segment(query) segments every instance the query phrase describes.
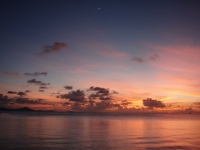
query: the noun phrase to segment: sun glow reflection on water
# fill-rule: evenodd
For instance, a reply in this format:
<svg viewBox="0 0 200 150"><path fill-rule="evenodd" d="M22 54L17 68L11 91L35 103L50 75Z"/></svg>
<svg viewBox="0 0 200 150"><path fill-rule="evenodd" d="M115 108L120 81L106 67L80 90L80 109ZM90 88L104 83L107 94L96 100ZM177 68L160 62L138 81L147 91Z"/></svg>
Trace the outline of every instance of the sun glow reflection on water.
<svg viewBox="0 0 200 150"><path fill-rule="evenodd" d="M18 113L19 114L0 114L0 147L5 150L12 149L50 149L54 150L67 149L200 149L199 143L200 141L200 132L199 128L200 124L200 117L196 115L147 115L109 115L105 114L101 115L97 114L50 114L52 115L35 113L22 114Z"/></svg>

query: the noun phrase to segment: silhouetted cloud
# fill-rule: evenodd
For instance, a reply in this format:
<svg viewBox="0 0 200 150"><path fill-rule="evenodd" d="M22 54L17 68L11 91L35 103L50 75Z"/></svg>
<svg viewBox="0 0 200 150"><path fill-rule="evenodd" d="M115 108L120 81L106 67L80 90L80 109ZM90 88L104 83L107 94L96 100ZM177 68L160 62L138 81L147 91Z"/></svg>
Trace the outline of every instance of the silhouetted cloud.
<svg viewBox="0 0 200 150"><path fill-rule="evenodd" d="M130 60L133 61L140 63L143 63L144 61L142 58L138 57L134 57Z"/></svg>
<svg viewBox="0 0 200 150"><path fill-rule="evenodd" d="M42 82L43 81L38 81L35 79L30 79L32 80L28 80L27 83L28 83L41 84Z"/></svg>
<svg viewBox="0 0 200 150"><path fill-rule="evenodd" d="M27 94L25 93L31 92L27 90L24 92L19 91L21 92L8 91L7 93L10 94L16 94L20 96L26 96Z"/></svg>
<svg viewBox="0 0 200 150"><path fill-rule="evenodd" d="M61 105L63 106L70 106L72 104L70 102L66 102Z"/></svg>
<svg viewBox="0 0 200 150"><path fill-rule="evenodd" d="M43 86L50 85L50 83L40 83L39 85Z"/></svg>
<svg viewBox="0 0 200 150"><path fill-rule="evenodd" d="M25 96L28 95L24 92L18 92L17 95L21 96Z"/></svg>
<svg viewBox="0 0 200 150"><path fill-rule="evenodd" d="M47 74L47 72L36 72L34 73L26 73L23 75L32 76L37 76L42 75L46 76Z"/></svg>
<svg viewBox="0 0 200 150"><path fill-rule="evenodd" d="M32 91L26 90L25 93L28 93Z"/></svg>
<svg viewBox="0 0 200 150"><path fill-rule="evenodd" d="M152 55L154 56L149 57L150 60L154 60L158 58L159 56L156 54Z"/></svg>
<svg viewBox="0 0 200 150"><path fill-rule="evenodd" d="M9 94L17 94L17 92L11 91L6 92Z"/></svg>
<svg viewBox="0 0 200 150"><path fill-rule="evenodd" d="M67 48L68 45L66 43L58 42L54 42L54 44L52 45L48 45L44 46L44 50L41 52L40 53L41 55L48 54L50 53L59 51L64 48Z"/></svg>
<svg viewBox="0 0 200 150"><path fill-rule="evenodd" d="M78 90L74 91L67 92L69 93L67 94L62 94L57 96L57 98L68 99L70 100L68 101L76 101L81 102L85 101L85 95L84 91Z"/></svg>
<svg viewBox="0 0 200 150"><path fill-rule="evenodd" d="M73 104L71 104L72 107L71 108L72 110L81 111L92 112L107 111L112 110L121 109L121 106L118 104L111 103L110 101L103 101L99 102L89 101L88 103L84 104L85 103L76 102Z"/></svg>
<svg viewBox="0 0 200 150"><path fill-rule="evenodd" d="M15 99L9 99L8 96L1 94L0 95L0 107L4 107L9 104L12 104L14 100Z"/></svg>
<svg viewBox="0 0 200 150"><path fill-rule="evenodd" d="M27 98L17 98L16 101L16 103L23 104L42 104L42 100L39 99L35 100L31 100Z"/></svg>
<svg viewBox="0 0 200 150"><path fill-rule="evenodd" d="M101 110L112 109L115 108L113 109L118 108L122 107L118 104L114 104L108 101L102 101L97 103L96 104L96 110Z"/></svg>
<svg viewBox="0 0 200 150"><path fill-rule="evenodd" d="M162 102L158 100L153 100L150 98L145 99L147 100L143 100L143 105L149 107L151 109L155 108L153 107L159 108L163 108L167 106Z"/></svg>
<svg viewBox="0 0 200 150"><path fill-rule="evenodd" d="M39 89L48 89L48 87L44 86L40 86Z"/></svg>
<svg viewBox="0 0 200 150"><path fill-rule="evenodd" d="M121 104L122 106L126 106L130 104L132 104L132 102L128 102L127 100L122 100Z"/></svg>
<svg viewBox="0 0 200 150"><path fill-rule="evenodd" d="M32 80L28 80L27 83L34 84L42 86L50 85L50 83L44 83L41 81L39 81L35 79L30 79Z"/></svg>
<svg viewBox="0 0 200 150"><path fill-rule="evenodd" d="M99 99L102 100L107 100L108 101L113 99L109 96L100 96Z"/></svg>
<svg viewBox="0 0 200 150"><path fill-rule="evenodd" d="M65 88L66 90L70 90L74 87L70 86L67 86L67 85L62 88Z"/></svg>
<svg viewBox="0 0 200 150"><path fill-rule="evenodd" d="M95 87L91 86L87 91L94 91L95 93L90 94L89 97L90 100L94 99L99 98L99 100L112 100L111 95L112 94L117 94L119 93L115 91L111 92L110 93L109 89L104 88L100 87Z"/></svg>
<svg viewBox="0 0 200 150"><path fill-rule="evenodd" d="M109 89L99 87L95 87L91 86L88 90L89 91L95 91L99 94L101 94L108 95L109 93Z"/></svg>

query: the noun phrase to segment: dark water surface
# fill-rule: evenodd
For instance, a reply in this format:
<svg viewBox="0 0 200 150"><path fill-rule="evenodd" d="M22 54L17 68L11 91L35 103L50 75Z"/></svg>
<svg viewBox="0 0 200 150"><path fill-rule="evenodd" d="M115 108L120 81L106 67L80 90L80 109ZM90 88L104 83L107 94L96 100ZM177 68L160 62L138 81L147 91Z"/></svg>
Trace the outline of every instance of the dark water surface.
<svg viewBox="0 0 200 150"><path fill-rule="evenodd" d="M179 115L169 115L164 114L156 115L129 115L91 114L87 113L83 114L70 113L66 114L52 113L50 114L46 113L32 112L30 113L24 113L10 114L6 113L0 114L0 149L5 150L39 150L37 149L46 150L65 150L72 149L83 150L90 149L94 150L99 149L128 150L137 149L135 150L158 149L185 149L191 150L200 149L200 115L194 115L185 114Z"/></svg>

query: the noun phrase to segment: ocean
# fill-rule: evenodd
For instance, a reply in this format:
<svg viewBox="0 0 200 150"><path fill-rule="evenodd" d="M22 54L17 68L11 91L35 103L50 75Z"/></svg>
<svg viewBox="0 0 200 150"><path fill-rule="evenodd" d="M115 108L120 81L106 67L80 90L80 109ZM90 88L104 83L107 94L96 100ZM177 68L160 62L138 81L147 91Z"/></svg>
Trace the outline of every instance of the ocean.
<svg viewBox="0 0 200 150"><path fill-rule="evenodd" d="M200 115L188 114L119 114L97 113L58 113L36 112L15 112L10 113L0 113L0 149L3 150L135 150L173 149L188 150L200 150Z"/></svg>

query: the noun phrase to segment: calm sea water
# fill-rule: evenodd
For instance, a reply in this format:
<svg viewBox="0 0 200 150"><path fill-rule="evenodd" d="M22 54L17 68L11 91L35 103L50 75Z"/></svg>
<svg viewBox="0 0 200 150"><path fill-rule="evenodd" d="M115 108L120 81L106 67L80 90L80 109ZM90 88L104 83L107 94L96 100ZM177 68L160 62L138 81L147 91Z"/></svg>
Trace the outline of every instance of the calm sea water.
<svg viewBox="0 0 200 150"><path fill-rule="evenodd" d="M95 150L100 149L107 150L105 149L122 150L129 150L136 149L134 150L161 149L192 149L190 150L200 149L200 115L191 115L187 114L183 115L128 115L94 114L63 114L51 113L53 114L33 112L35 113L0 114L0 149L5 150L48 150L71 150L69 149L85 150L90 149Z"/></svg>

